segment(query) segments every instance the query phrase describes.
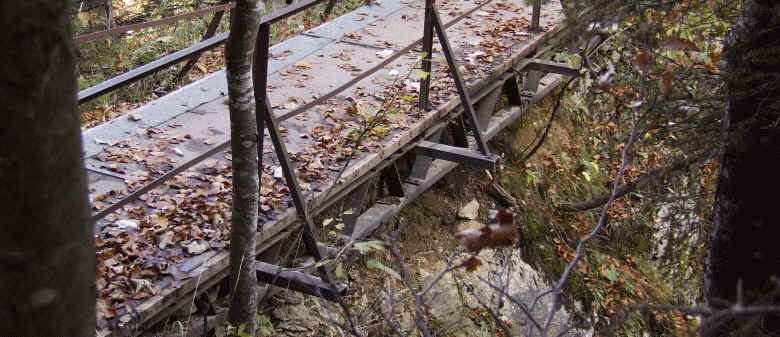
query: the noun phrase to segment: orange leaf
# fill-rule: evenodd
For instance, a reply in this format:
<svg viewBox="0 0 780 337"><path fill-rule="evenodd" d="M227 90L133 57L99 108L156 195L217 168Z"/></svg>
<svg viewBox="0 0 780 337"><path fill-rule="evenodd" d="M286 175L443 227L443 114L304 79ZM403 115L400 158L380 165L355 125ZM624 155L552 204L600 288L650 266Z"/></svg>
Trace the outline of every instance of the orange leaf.
<svg viewBox="0 0 780 337"><path fill-rule="evenodd" d="M698 47L694 43L689 40L686 40L678 38L671 38L664 43L664 48L670 50L688 50L699 51Z"/></svg>
<svg viewBox="0 0 780 337"><path fill-rule="evenodd" d="M661 79L659 82L659 87L663 95L666 96L671 91L673 83L674 73L670 70L665 70L661 75Z"/></svg>
<svg viewBox="0 0 780 337"><path fill-rule="evenodd" d="M468 260L464 262L464 265L466 269L466 271L470 272L474 272L477 268L478 267L484 263L481 260L477 258L472 256Z"/></svg>
<svg viewBox="0 0 780 337"><path fill-rule="evenodd" d="M640 52L635 55L635 56L632 61L633 64L642 71L646 70L649 67L650 63L650 54L645 52Z"/></svg>

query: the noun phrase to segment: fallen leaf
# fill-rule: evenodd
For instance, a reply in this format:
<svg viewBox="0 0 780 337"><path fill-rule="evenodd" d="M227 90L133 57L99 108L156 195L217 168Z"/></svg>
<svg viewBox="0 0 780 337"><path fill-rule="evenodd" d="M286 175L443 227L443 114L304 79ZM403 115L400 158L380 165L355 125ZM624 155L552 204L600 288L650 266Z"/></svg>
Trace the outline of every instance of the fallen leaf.
<svg viewBox="0 0 780 337"><path fill-rule="evenodd" d="M159 236L158 246L160 249L164 249L173 244L173 240L174 234L172 231L168 231Z"/></svg>
<svg viewBox="0 0 780 337"><path fill-rule="evenodd" d="M202 253L209 249L209 244L202 240L197 240L191 242L187 244L182 244L188 254L195 255L201 254Z"/></svg>
<svg viewBox="0 0 780 337"><path fill-rule="evenodd" d="M484 263L481 260L477 258L472 256L468 260L464 262L464 266L465 266L467 272L474 272L477 268L478 267Z"/></svg>
<svg viewBox="0 0 780 337"><path fill-rule="evenodd" d="M650 63L650 54L645 52L638 52L632 60L632 62L640 71L644 71L645 70L649 67Z"/></svg>
<svg viewBox="0 0 780 337"><path fill-rule="evenodd" d="M668 95L672 88L673 83L674 73L670 70L665 70L661 75L661 79L659 82L659 87L661 91L664 96Z"/></svg>
<svg viewBox="0 0 780 337"><path fill-rule="evenodd" d="M300 69L310 69L312 68L312 64L311 62L301 61L297 61L296 63L295 61L294 67Z"/></svg>

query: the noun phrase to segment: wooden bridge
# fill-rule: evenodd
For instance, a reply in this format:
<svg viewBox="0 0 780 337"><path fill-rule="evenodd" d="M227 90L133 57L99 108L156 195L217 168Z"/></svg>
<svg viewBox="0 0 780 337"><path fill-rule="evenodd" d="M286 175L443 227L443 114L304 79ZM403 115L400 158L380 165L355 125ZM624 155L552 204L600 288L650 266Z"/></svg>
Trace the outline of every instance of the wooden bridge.
<svg viewBox="0 0 780 337"><path fill-rule="evenodd" d="M541 54L546 42L560 29L560 5L553 1L535 10L521 1L457 0L439 1L383 0L360 8L269 48L269 25L323 1L308 0L263 18L256 54L254 75L258 95L258 121L265 133L261 145L261 217L257 234L257 252L262 256L300 228L309 254L321 262L331 252L365 237L460 163L492 169L498 159L485 143L551 90L565 77L578 74L566 66L532 57ZM231 185L230 135L225 74L222 70L167 95L122 117L84 132L85 164L88 171L98 254L99 327L102 335L137 335L185 305L190 305L194 297L227 278ZM277 267L273 259L257 264L259 280L332 300L349 290L334 283L325 264L318 264L318 276ZM224 33L79 93L81 103L224 42ZM344 227L336 238L319 236L311 218L334 206L342 210ZM509 105L495 112L497 99L505 94ZM317 242L340 242L332 247Z"/></svg>

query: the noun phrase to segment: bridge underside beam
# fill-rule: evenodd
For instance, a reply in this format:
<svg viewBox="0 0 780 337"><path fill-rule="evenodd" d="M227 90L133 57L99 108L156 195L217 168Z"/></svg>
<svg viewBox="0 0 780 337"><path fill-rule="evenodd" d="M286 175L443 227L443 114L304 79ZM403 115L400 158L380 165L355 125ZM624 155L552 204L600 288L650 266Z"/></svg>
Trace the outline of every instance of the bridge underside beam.
<svg viewBox="0 0 780 337"><path fill-rule="evenodd" d="M303 272L293 271L286 271L275 265L259 261L255 261L255 267L257 274L258 281L269 284L324 298L329 300L334 301L345 294L347 289L347 285L339 284L335 285L336 289L332 289L329 284L323 281L319 278Z"/></svg>
<svg viewBox="0 0 780 337"><path fill-rule="evenodd" d="M466 148L459 147L426 141L421 141L412 149L412 153L419 154L431 157L468 165L492 170L495 166L499 158L498 156L490 154L487 155L472 151Z"/></svg>

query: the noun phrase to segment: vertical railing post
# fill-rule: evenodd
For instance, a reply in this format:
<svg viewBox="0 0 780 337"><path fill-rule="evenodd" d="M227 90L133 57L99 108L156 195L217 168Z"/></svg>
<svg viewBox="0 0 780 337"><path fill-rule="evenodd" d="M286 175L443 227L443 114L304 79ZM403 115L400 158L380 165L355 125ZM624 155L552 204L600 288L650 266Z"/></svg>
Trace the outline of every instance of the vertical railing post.
<svg viewBox="0 0 780 337"><path fill-rule="evenodd" d="M541 5L541 1L543 0L533 0L532 21L532 25L531 30L534 31L540 31L540 25Z"/></svg>
<svg viewBox="0 0 780 337"><path fill-rule="evenodd" d="M432 12L434 4L434 0L426 0L425 2L424 33L422 45L422 52L424 56L422 60L422 70L428 74L421 82L419 96L419 108L426 111L429 107L431 75L431 69L433 34Z"/></svg>
<svg viewBox="0 0 780 337"><path fill-rule="evenodd" d="M260 26L256 40L253 58L253 64L252 71L256 113L258 152L258 179L262 176L263 168L262 162L263 152L263 145L265 128L263 115L270 113L266 108L266 103L268 63L268 59L270 44L270 24L265 23Z"/></svg>

